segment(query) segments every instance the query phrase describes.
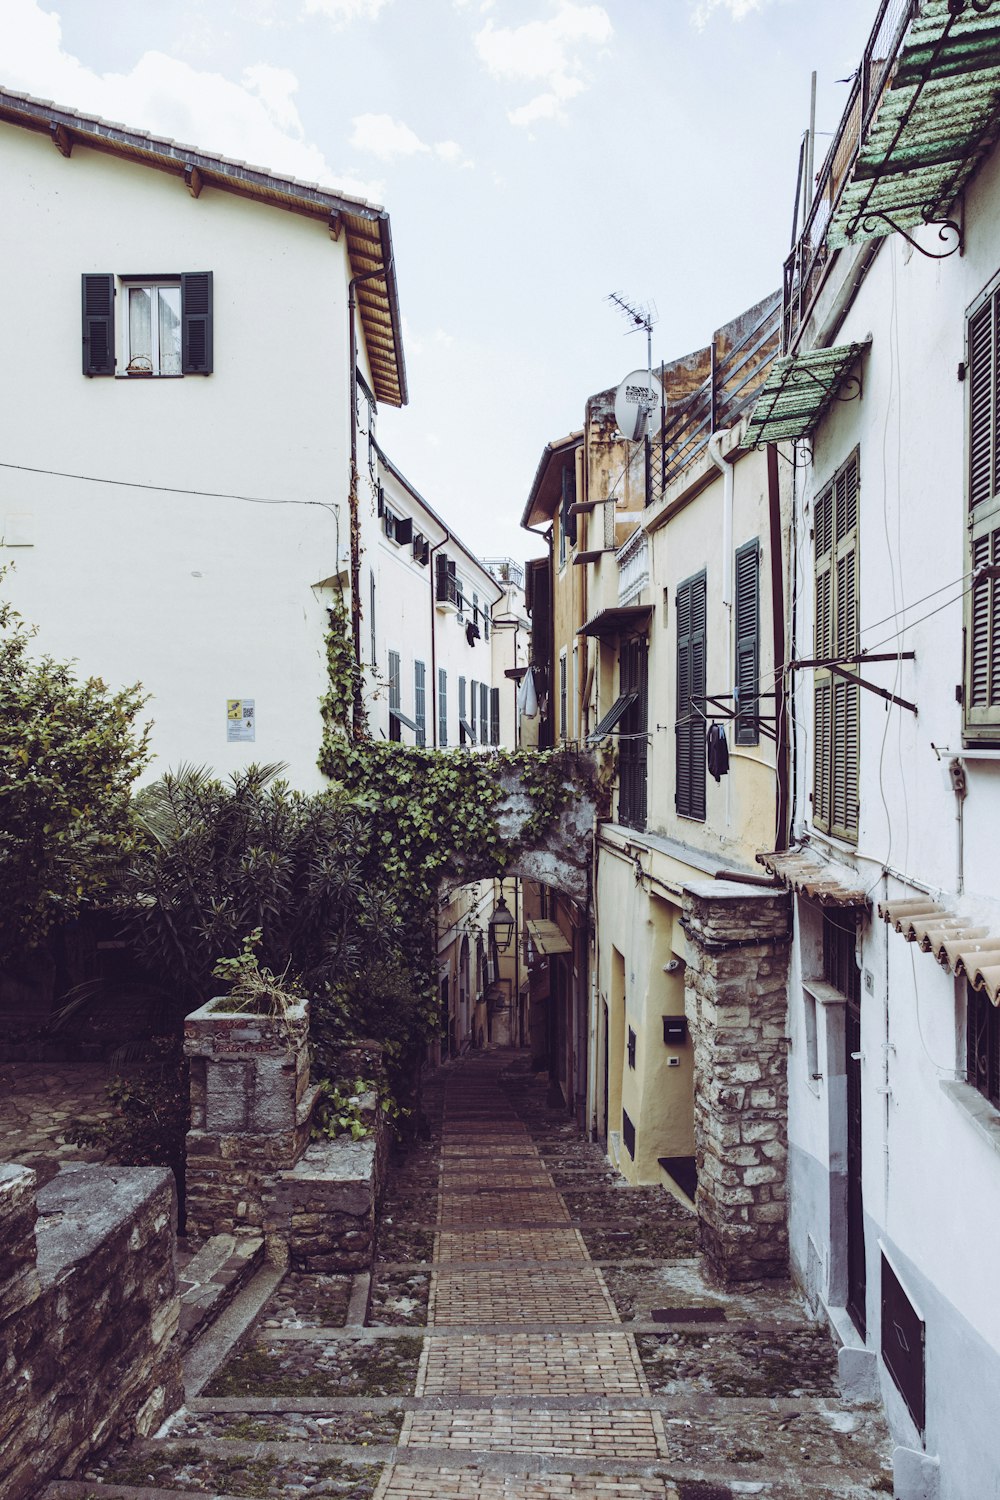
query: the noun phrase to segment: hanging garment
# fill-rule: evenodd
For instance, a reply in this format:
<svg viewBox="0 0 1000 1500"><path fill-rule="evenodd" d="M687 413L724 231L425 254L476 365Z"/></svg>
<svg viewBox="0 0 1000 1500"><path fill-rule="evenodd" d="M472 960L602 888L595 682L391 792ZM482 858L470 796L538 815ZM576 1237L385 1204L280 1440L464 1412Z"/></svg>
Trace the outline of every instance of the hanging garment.
<svg viewBox="0 0 1000 1500"><path fill-rule="evenodd" d="M708 770L716 782L720 781L722 775L727 774L729 769L729 754L725 731L723 725L718 723L712 723L708 729L707 742L707 760Z"/></svg>
<svg viewBox="0 0 1000 1500"><path fill-rule="evenodd" d="M539 707L535 684L533 670L529 668L522 680L518 690L517 703L518 712L531 720L537 716Z"/></svg>

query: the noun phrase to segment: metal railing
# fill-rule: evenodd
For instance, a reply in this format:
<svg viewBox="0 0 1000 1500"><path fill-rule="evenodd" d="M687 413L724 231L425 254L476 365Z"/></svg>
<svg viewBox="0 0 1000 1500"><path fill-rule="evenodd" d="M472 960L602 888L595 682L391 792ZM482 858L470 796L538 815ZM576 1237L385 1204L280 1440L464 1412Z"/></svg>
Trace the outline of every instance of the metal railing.
<svg viewBox="0 0 1000 1500"><path fill-rule="evenodd" d="M905 32L919 9L920 0L882 0L860 64L854 76L843 114L816 180L812 199L806 209L804 224L784 265L782 351L791 352L799 331L807 317L832 252L828 243L829 226L870 124L889 83Z"/></svg>
<svg viewBox="0 0 1000 1500"><path fill-rule="evenodd" d="M524 585L524 569L522 564L508 557L499 558L491 557L482 559L482 565L498 583L523 589Z"/></svg>
<svg viewBox="0 0 1000 1500"><path fill-rule="evenodd" d="M646 504L659 499L669 484L683 469L704 451L713 432L732 425L752 403L778 350L781 325L782 298L779 292L767 302L758 320L723 355L717 353L717 339L713 338L710 353L711 367L707 378L686 399L668 408L660 433L647 443Z"/></svg>

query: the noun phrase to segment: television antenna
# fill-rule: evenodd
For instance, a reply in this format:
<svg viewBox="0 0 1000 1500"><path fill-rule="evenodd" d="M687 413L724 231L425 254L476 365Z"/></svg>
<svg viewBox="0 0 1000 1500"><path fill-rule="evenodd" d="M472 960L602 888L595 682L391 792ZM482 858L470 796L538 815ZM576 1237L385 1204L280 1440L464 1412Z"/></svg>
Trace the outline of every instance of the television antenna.
<svg viewBox="0 0 1000 1500"><path fill-rule="evenodd" d="M657 318L656 306L651 303L643 305L632 303L619 292L608 294L607 300L617 307L630 323L629 333L645 331L647 344L647 366L644 372L637 371L625 377L616 393L615 414L619 430L629 441L637 441L658 431L663 421L663 394L661 385L654 379L652 372L652 330Z"/></svg>

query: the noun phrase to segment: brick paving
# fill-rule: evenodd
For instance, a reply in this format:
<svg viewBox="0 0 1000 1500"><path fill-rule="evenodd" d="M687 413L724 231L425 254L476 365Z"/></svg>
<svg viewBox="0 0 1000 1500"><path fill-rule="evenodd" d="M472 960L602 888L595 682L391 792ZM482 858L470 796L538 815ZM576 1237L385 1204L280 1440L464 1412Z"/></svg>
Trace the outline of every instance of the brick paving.
<svg viewBox="0 0 1000 1500"><path fill-rule="evenodd" d="M284 1500L333 1494L354 1500L733 1500L750 1493L771 1500L874 1500L887 1492L888 1442L878 1410L846 1407L837 1396L833 1345L812 1325L787 1285L743 1286L734 1294L707 1283L696 1252L696 1220L661 1189L622 1187L598 1148L583 1142L564 1114L546 1105L546 1080L531 1075L523 1055L486 1052L448 1065L426 1083L425 1106L432 1139L414 1147L393 1173L381 1214L379 1261L367 1327L280 1319L280 1290L247 1343L164 1434L87 1468L76 1485L51 1486L46 1500L144 1500L183 1491ZM298 1277L293 1303L308 1297L307 1277ZM426 1315L419 1292L430 1280Z"/></svg>

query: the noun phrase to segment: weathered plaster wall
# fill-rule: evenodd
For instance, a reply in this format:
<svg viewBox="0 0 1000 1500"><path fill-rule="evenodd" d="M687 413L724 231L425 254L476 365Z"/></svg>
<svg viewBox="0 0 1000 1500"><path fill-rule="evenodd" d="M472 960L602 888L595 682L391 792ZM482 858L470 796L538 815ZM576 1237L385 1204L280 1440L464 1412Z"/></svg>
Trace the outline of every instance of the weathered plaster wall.
<svg viewBox="0 0 1000 1500"><path fill-rule="evenodd" d="M160 1168L85 1167L63 1172L36 1193L33 1171L6 1164L0 1170L0 1491L7 1500L22 1500L59 1472L68 1472L113 1439L150 1435L183 1400L179 1356L174 1336L179 1322L173 1263L175 1204L172 1174Z"/></svg>

